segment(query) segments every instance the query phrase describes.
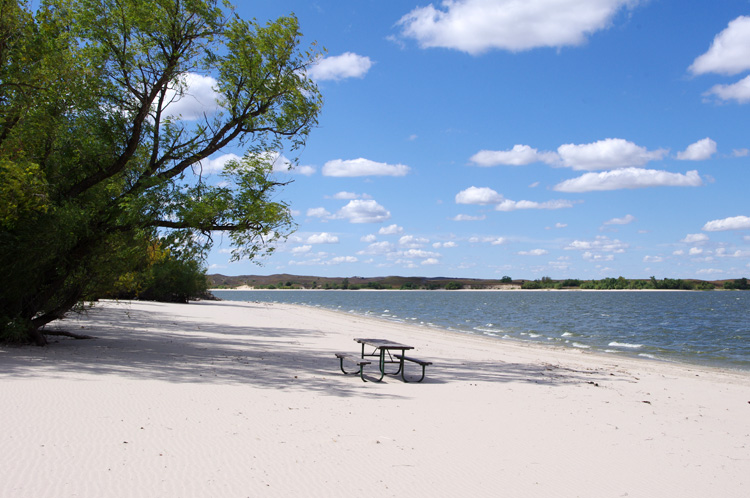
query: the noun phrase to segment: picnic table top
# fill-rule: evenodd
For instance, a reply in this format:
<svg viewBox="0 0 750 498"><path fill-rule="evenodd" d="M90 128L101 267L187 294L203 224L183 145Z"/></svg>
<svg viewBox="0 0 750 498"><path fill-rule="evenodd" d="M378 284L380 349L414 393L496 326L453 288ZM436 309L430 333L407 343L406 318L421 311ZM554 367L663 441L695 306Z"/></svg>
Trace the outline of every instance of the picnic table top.
<svg viewBox="0 0 750 498"><path fill-rule="evenodd" d="M414 349L414 347L406 345L389 340L385 339L363 338L355 338L354 340L359 343L368 345L376 348L383 349L396 349L407 350Z"/></svg>

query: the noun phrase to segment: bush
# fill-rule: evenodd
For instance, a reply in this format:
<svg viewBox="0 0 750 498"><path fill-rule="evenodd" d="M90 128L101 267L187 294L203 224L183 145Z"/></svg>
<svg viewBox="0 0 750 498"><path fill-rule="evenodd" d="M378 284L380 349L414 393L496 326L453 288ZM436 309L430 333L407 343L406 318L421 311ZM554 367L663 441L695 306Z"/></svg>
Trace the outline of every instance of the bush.
<svg viewBox="0 0 750 498"><path fill-rule="evenodd" d="M541 289L542 287L542 283L537 280L533 281L527 281L523 283L521 287L522 289L531 290Z"/></svg>

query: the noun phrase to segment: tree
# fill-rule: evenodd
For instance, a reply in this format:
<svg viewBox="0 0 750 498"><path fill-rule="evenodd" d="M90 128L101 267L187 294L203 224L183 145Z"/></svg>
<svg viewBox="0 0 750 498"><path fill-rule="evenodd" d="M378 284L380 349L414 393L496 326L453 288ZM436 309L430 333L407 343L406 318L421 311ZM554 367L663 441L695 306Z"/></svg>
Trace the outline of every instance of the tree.
<svg viewBox="0 0 750 498"><path fill-rule="evenodd" d="M305 74L319 54L300 48L301 33L294 15L262 25L241 19L219 0L43 0L35 11L23 0L0 0L0 259L0 337L46 342L37 329L61 316L88 295L113 286L116 280L142 262L144 247L156 239L179 260L185 254L205 255L213 242L212 233L220 231L232 242L234 259L256 259L273 251L272 242L288 235L294 227L287 203L274 200L275 191L285 184L273 179L273 163L285 149L294 151L303 145L316 121L323 101L315 84ZM203 172L206 159L229 146L243 146L245 157L228 163L219 183ZM186 110L197 82L209 87L207 105L200 114Z"/></svg>

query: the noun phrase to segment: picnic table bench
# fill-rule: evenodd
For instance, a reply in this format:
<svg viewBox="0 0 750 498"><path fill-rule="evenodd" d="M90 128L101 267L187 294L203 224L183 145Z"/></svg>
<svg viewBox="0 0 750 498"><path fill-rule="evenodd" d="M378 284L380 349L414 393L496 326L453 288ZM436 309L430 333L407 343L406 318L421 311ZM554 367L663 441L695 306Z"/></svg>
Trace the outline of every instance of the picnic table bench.
<svg viewBox="0 0 750 498"><path fill-rule="evenodd" d="M347 353L335 353L335 355L340 361L340 368L344 374L358 374L365 382L363 370L365 365L369 365L371 362L363 359L354 355ZM347 372L344 368L344 361L355 364L359 367L359 372Z"/></svg>
<svg viewBox="0 0 750 498"><path fill-rule="evenodd" d="M394 357L400 360L401 377L404 382L411 382L406 379L404 372L404 360L416 363L422 367L422 373L420 379L415 382L420 382L424 379L426 366L432 365L432 362L419 359L401 354L393 354Z"/></svg>

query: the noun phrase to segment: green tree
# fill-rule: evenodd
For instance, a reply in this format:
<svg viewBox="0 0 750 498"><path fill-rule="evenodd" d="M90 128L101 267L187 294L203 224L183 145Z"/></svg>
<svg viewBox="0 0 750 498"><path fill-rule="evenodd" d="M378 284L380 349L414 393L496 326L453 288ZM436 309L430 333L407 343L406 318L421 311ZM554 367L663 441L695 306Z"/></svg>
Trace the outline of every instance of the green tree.
<svg viewBox="0 0 750 498"><path fill-rule="evenodd" d="M231 8L216 0L45 0L34 10L25 1L0 0L0 214L0 337L46 342L37 329L62 315L86 297L113 287L120 277L142 264L145 241L158 240L177 260L186 261L186 255L204 256L212 244L212 232L222 231L233 245L233 259L257 259L273 250L272 242L289 234L294 227L287 204L273 199L282 183L273 179L272 164L281 152L301 148L316 123L322 100L316 86L305 74L319 54L301 48L298 21L293 15L262 25L236 17ZM244 146L246 156L225 166L220 182L203 174L202 161L229 146ZM192 81L208 82L214 91L216 104L194 114L178 110L190 99Z"/></svg>

